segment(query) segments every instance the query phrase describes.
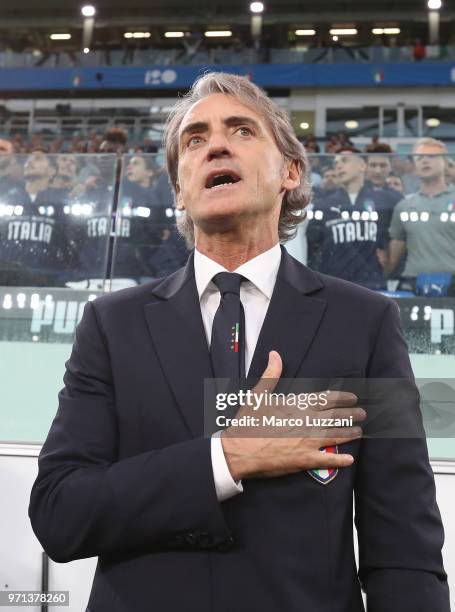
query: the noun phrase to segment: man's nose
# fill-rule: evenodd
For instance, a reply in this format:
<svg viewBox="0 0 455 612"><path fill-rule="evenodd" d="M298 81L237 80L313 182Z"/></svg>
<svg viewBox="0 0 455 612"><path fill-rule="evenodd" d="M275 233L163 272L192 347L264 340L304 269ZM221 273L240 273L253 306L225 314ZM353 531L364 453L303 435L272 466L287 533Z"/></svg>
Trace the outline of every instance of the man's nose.
<svg viewBox="0 0 455 612"><path fill-rule="evenodd" d="M227 138L223 133L218 132L212 134L209 140L207 152L207 156L209 161L216 158L221 157L228 157L232 155L231 147Z"/></svg>

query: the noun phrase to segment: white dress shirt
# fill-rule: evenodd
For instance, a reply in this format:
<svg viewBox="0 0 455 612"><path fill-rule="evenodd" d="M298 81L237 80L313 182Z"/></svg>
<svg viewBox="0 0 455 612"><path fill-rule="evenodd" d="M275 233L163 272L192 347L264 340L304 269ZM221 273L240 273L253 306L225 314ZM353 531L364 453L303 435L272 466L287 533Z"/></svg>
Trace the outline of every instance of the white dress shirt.
<svg viewBox="0 0 455 612"><path fill-rule="evenodd" d="M281 259L281 251L278 242L275 246L238 267L234 272L241 274L248 280L241 283L240 298L245 312L245 361L246 375L249 370L258 339L267 311L274 288ZM201 253L196 249L194 255L195 280L200 301L201 314L209 348L214 317L220 303L221 296L218 289L211 279L218 273L227 271L224 267ZM221 439L219 433L212 436L211 445L211 456L213 473L218 501L222 501L243 491L241 482L236 483L231 476L224 454Z"/></svg>

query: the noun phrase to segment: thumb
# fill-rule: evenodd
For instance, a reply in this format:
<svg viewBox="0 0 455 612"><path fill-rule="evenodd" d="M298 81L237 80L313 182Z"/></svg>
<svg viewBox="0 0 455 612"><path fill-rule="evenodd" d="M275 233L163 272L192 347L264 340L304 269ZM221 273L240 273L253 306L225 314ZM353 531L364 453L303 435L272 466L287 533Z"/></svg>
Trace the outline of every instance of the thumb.
<svg viewBox="0 0 455 612"><path fill-rule="evenodd" d="M267 366L263 373L261 378L254 388L255 392L262 392L266 390L271 391L275 388L282 373L283 366L281 357L277 351L270 351Z"/></svg>
<svg viewBox="0 0 455 612"><path fill-rule="evenodd" d="M281 357L277 351L269 351L269 357L267 366L261 378L279 378L281 375L283 366Z"/></svg>

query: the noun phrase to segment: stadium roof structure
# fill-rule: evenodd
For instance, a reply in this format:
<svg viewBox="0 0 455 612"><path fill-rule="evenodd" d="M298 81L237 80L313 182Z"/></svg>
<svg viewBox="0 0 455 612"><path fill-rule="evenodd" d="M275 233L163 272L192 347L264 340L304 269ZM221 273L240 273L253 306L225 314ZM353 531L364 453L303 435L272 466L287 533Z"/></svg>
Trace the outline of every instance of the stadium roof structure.
<svg viewBox="0 0 455 612"><path fill-rule="evenodd" d="M122 39L125 29L151 32L149 44L163 40L165 29L201 31L205 28L230 27L235 35L243 28L248 33L251 20L248 0L100 0L81 2L70 0L21 0L9 5L2 3L0 27L0 44L19 50L25 46L35 45L40 48L48 38L50 32L68 30L76 32L82 29L83 18L80 11L82 4L93 4L96 8L94 40L103 44ZM365 42L367 35L371 38L371 27L400 27L408 42L412 39L424 35L428 27L428 15L427 0L264 0L263 28L268 29L270 38L285 41L289 30L296 28L312 27L322 36L328 36L330 27L354 26L358 28L358 44ZM440 15L442 32L446 29L450 39L450 21L455 20L455 0L444 0ZM74 34L73 45L81 37Z"/></svg>

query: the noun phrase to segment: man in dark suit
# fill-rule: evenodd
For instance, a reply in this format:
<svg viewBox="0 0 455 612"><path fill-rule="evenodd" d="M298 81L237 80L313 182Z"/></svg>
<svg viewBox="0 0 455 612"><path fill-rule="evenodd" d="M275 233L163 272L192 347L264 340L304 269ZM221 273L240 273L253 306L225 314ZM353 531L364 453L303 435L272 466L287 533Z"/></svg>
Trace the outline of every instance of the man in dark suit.
<svg viewBox="0 0 455 612"><path fill-rule="evenodd" d="M306 156L284 113L245 77L209 73L200 79L171 115L166 134L168 168L180 212L180 229L196 247L186 266L167 278L100 298L87 305L67 367L59 409L40 457L39 474L31 493L30 516L35 533L52 559L63 562L96 555L99 559L88 608L92 612L253 612L362 612L361 583L367 592L369 612L449 612L448 588L441 557L443 533L435 498L434 483L423 436L405 440L362 438L358 426L320 432L320 439L303 435L262 437L231 436L232 429L204 438L204 380L233 371L242 378L246 372L272 389L279 378L402 378L412 387L412 374L395 304L363 288L313 272L293 259L278 243L292 233L308 200ZM361 422L364 413L349 394L335 394L335 408ZM359 575L355 563L352 527L353 491L359 543ZM232 344L222 335L232 312L238 317ZM417 408L412 416L417 429L422 429Z"/></svg>

